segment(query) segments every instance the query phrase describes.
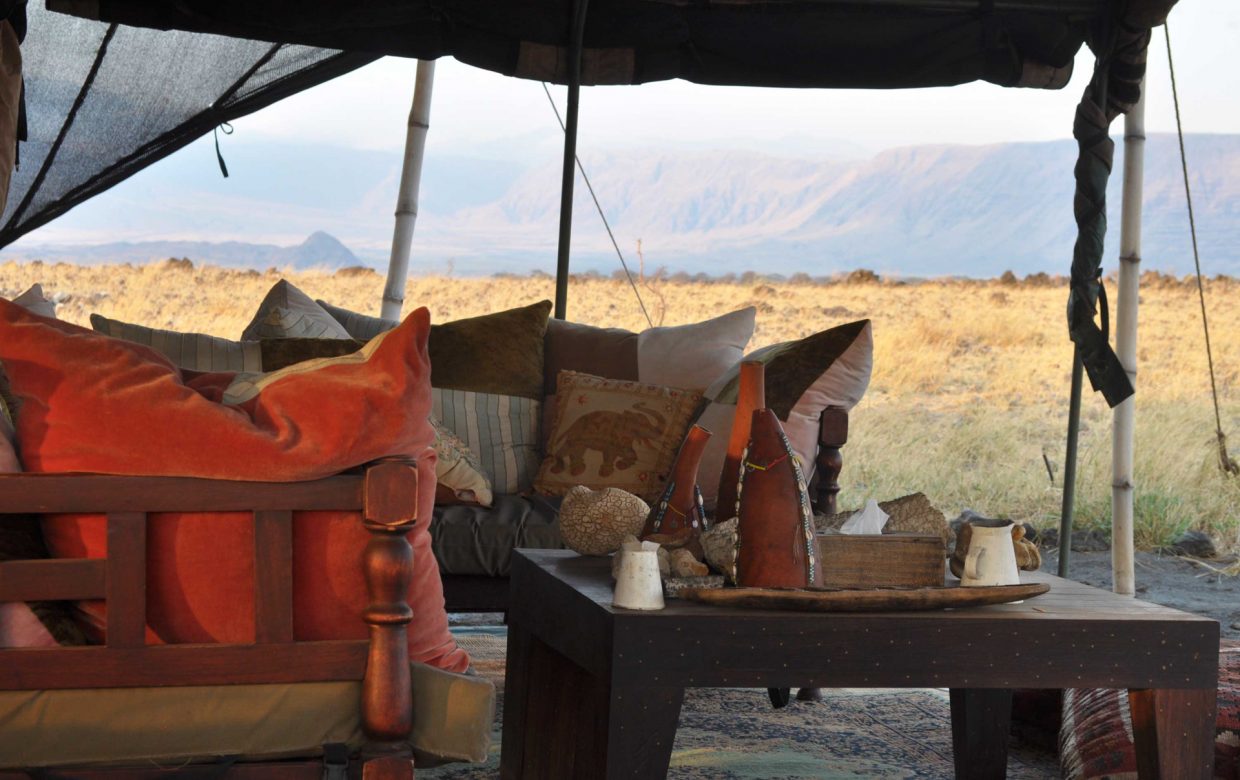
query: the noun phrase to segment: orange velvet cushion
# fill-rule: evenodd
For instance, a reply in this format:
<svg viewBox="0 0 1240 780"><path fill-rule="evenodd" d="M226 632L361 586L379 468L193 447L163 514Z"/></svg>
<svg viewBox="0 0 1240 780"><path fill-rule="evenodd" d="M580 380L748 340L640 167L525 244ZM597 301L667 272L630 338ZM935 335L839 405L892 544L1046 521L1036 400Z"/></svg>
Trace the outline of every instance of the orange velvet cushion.
<svg viewBox="0 0 1240 780"><path fill-rule="evenodd" d="M448 632L438 568L430 549L429 525L434 498L435 466L430 423L430 369L426 349L430 315L422 308L398 327L354 355L317 361L253 379L226 374L184 374L156 351L32 314L0 299L0 356L22 408L15 427L26 468L32 472L85 472L157 476L186 476L257 481L315 480L387 455L419 457L419 521L410 536L415 558L414 580L408 597L415 615L409 631L411 659L460 672L469 663ZM254 640L252 516L242 513L152 515L148 523L148 636L162 642L248 642ZM363 638L368 634L360 615L367 601L360 559L368 537L355 513L304 512L294 518L295 629L300 639ZM102 557L107 549L103 519L97 516L48 518L44 529L53 554L64 557ZM101 605L93 605L92 616L101 617Z"/></svg>

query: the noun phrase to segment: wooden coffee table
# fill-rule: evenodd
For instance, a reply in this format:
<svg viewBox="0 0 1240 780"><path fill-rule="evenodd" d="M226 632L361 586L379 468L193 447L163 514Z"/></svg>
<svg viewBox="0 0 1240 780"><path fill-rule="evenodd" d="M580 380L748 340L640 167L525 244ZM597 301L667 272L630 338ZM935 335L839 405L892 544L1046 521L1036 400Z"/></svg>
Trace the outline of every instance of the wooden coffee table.
<svg viewBox="0 0 1240 780"><path fill-rule="evenodd" d="M685 687L949 687L956 774L959 778L1004 778L1013 688L1109 687L1129 689L1142 776L1182 780L1212 776L1219 628L1217 622L1040 573L1022 573L1024 580L1050 582L1051 593L1017 604L947 611L886 613L805 613L727 609L673 600L660 612L638 612L613 608L608 559L582 557L568 551L517 550L512 565L501 778L661 778L666 776Z"/></svg>

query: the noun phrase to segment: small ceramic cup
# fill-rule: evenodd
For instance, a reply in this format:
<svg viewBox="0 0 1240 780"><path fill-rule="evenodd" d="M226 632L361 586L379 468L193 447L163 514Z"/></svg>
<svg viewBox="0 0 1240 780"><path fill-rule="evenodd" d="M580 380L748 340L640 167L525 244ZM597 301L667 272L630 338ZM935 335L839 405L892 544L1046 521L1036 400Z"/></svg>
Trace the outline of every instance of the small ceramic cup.
<svg viewBox="0 0 1240 780"><path fill-rule="evenodd" d="M660 610L665 606L656 550L622 550L616 576L616 581L613 602L613 606L635 610Z"/></svg>
<svg viewBox="0 0 1240 780"><path fill-rule="evenodd" d="M1013 521L996 521L970 522L971 536L961 578L961 585L967 587L977 587L1020 584L1018 570L1012 538Z"/></svg>

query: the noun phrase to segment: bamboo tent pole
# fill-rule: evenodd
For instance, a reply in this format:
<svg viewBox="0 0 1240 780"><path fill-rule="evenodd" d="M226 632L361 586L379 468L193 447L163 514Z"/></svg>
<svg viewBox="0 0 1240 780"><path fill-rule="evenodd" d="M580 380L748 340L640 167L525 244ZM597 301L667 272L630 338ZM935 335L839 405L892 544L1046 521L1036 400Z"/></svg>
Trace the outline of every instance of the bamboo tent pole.
<svg viewBox="0 0 1240 780"><path fill-rule="evenodd" d="M402 309L412 242L417 216L419 191L426 137L428 132L435 65L433 60L418 60L413 101L408 120L406 141L395 215L395 221L388 273L382 299L381 318L398 321Z"/></svg>
<svg viewBox="0 0 1240 780"><path fill-rule="evenodd" d="M575 173L576 149L581 78L581 66L585 21L588 0L572 0L573 16L568 55L568 89L562 169L562 180L554 312L554 317L562 320L566 318L567 291L570 259L571 227Z"/></svg>
<svg viewBox="0 0 1240 780"><path fill-rule="evenodd" d="M1057 575L1064 578L1069 577L1069 569L1074 511L1078 449L1080 412L1083 388L1083 366L1079 348L1074 348L1071 381L1069 413L1060 525L1058 566Z"/></svg>
<svg viewBox="0 0 1240 780"><path fill-rule="evenodd" d="M1116 337L1116 353L1134 387L1137 373L1137 337L1145 133L1144 126L1145 86L1143 82L1139 100L1125 116L1124 156ZM1135 408L1132 396L1113 409L1112 474L1112 553L1113 589L1117 594L1135 596L1134 537L1134 490L1133 467Z"/></svg>

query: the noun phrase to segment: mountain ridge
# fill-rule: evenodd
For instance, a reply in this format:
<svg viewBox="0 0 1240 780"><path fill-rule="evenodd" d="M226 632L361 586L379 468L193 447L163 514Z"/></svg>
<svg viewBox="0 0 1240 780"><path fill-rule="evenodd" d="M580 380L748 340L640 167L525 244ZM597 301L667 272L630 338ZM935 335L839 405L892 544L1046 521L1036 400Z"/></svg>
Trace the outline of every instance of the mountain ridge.
<svg viewBox="0 0 1240 780"><path fill-rule="evenodd" d="M718 275L756 269L772 273L830 274L863 266L885 274L921 276L1063 273L1070 263L1076 229L1072 216L1074 141L971 145L935 144L895 148L861 159L795 158L793 148L773 154L742 150L630 149L581 153L622 252L631 257L640 238L648 266ZM120 225L145 237L158 224L169 233L192 237L228 235L236 241L85 241L36 243L37 233L1 255L126 262L172 256L253 268L314 263L330 268L386 262L399 160L368 151L351 167L345 152L333 152L331 170L313 184L291 151L269 155L289 179L283 188L260 168L261 156L252 150L236 179L191 185L186 162L157 176L154 168L63 217L62 233L113 235ZM427 159L414 244L413 270L478 274L551 269L554 265L560 177L559 162ZM1186 137L1203 264L1213 273L1240 275L1240 135L1201 135ZM1143 252L1147 267L1178 273L1191 269L1191 246L1175 135L1151 134L1147 140ZM578 185L574 205L573 244L574 270L610 272L618 263L586 188ZM1108 190L1108 262L1114 262L1118 233L1122 146ZM289 254L295 239L318 231L336 243ZM127 221L107 218L122 207ZM284 188L296 195L280 200Z"/></svg>

